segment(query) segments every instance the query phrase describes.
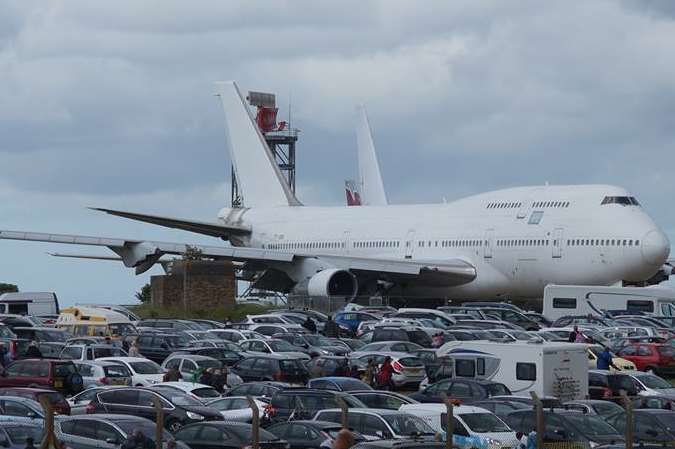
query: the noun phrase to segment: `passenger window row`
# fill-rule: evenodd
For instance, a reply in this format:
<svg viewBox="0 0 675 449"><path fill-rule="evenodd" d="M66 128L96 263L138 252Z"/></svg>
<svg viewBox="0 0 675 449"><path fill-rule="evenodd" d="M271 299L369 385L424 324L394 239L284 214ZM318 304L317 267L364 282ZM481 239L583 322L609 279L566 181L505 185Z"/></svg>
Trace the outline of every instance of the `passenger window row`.
<svg viewBox="0 0 675 449"><path fill-rule="evenodd" d="M539 246L548 246L550 241L547 239L507 239L503 240L499 239L501 240L497 240L497 246L502 247L506 247Z"/></svg>
<svg viewBox="0 0 675 449"><path fill-rule="evenodd" d="M353 248L396 248L400 247L400 241L384 241L376 240L374 241L358 241L353 243Z"/></svg>
<svg viewBox="0 0 675 449"><path fill-rule="evenodd" d="M429 240L430 241L418 241L418 247L439 247L439 241L441 247L480 247L484 245L487 246L488 242L481 240L437 240L433 241Z"/></svg>
<svg viewBox="0 0 675 449"><path fill-rule="evenodd" d="M494 209L513 208L520 208L522 204L521 202L492 202L494 203L489 203L487 206L488 209Z"/></svg>
<svg viewBox="0 0 675 449"><path fill-rule="evenodd" d="M269 249L284 250L282 249L340 249L345 247L344 242L332 241L317 241L313 242L295 242L273 243L268 244L267 247ZM265 245L262 247L265 248Z"/></svg>
<svg viewBox="0 0 675 449"><path fill-rule="evenodd" d="M567 246L639 246L641 240L625 239L567 239Z"/></svg>
<svg viewBox="0 0 675 449"><path fill-rule="evenodd" d="M539 202L534 202L532 205L533 208L566 208L570 206L570 202L568 201L543 201Z"/></svg>

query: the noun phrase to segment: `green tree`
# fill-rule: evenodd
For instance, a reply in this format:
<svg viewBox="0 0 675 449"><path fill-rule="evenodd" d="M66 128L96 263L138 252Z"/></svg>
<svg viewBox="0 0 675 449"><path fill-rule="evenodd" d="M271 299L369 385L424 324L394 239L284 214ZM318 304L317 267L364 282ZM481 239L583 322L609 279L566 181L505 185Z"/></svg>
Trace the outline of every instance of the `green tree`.
<svg viewBox="0 0 675 449"><path fill-rule="evenodd" d="M17 292L19 291L18 286L13 284L5 283L0 283L0 294L6 293Z"/></svg>
<svg viewBox="0 0 675 449"><path fill-rule="evenodd" d="M150 304L151 302L151 285L148 283L142 287L140 291L135 294L136 299L142 303L145 304Z"/></svg>

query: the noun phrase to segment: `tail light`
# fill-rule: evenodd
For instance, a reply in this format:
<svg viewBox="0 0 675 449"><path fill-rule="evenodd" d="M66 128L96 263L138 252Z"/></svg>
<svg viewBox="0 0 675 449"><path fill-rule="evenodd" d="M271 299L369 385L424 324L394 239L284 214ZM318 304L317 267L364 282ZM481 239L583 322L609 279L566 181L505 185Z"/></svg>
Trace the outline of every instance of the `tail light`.
<svg viewBox="0 0 675 449"><path fill-rule="evenodd" d="M395 361L392 365L393 370L398 373L400 373L402 369L402 366L399 361Z"/></svg>
<svg viewBox="0 0 675 449"><path fill-rule="evenodd" d="M604 387L606 388L603 388L603 398L610 399L613 395L612 389Z"/></svg>
<svg viewBox="0 0 675 449"><path fill-rule="evenodd" d="M109 379L107 377L103 377L99 379L98 378L98 382L104 385L108 385L109 383Z"/></svg>
<svg viewBox="0 0 675 449"><path fill-rule="evenodd" d="M95 408L94 404L91 404L91 403L86 406L85 411L86 414L92 414L95 412Z"/></svg>
<svg viewBox="0 0 675 449"><path fill-rule="evenodd" d="M277 412L275 408L270 404L267 404L264 409L264 412L268 418L274 417L275 416Z"/></svg>

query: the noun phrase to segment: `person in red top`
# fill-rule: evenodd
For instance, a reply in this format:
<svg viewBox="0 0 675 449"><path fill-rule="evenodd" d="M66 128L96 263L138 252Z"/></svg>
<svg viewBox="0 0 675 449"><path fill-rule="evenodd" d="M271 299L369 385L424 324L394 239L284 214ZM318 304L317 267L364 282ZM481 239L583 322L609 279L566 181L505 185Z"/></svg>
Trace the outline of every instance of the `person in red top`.
<svg viewBox="0 0 675 449"><path fill-rule="evenodd" d="M384 360L377 378L379 386L382 389L393 390L392 377L393 373L393 369L391 361L391 357L387 356Z"/></svg>

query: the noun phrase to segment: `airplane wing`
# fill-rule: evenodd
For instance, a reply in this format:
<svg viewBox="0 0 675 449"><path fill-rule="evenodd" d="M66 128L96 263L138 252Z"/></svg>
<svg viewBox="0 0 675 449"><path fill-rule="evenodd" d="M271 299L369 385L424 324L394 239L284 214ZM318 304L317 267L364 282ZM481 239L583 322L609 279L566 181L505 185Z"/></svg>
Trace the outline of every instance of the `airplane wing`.
<svg viewBox="0 0 675 449"><path fill-rule="evenodd" d="M127 268L135 268L136 274L141 274L148 270L165 255L183 255L191 249L198 250L204 257L209 258L252 263L256 265L278 267L299 262L304 259L316 259L332 267L351 271L355 273L381 273L398 279L405 278L424 280L440 285L459 285L470 282L476 277L476 269L468 262L461 259L438 261L418 261L403 259L366 258L326 254L322 255L295 253L267 249L227 246L191 245L182 243L162 242L61 234L37 233L0 230L0 239L29 241L106 247L116 253Z"/></svg>
<svg viewBox="0 0 675 449"><path fill-rule="evenodd" d="M90 208L90 209L121 217L171 228L179 229L205 235L221 238L227 240L230 235L245 235L250 233L250 229L242 226L230 225L169 217L165 217L124 211L120 211L102 208Z"/></svg>

